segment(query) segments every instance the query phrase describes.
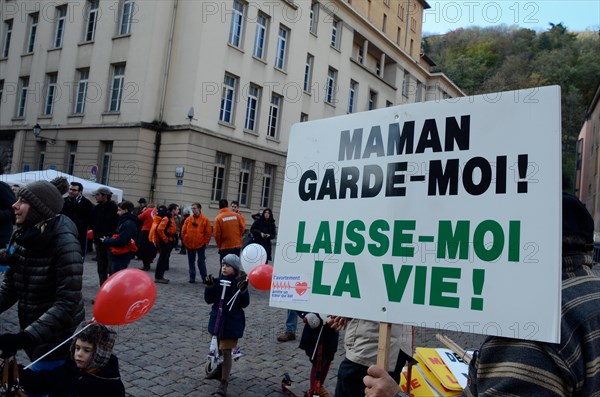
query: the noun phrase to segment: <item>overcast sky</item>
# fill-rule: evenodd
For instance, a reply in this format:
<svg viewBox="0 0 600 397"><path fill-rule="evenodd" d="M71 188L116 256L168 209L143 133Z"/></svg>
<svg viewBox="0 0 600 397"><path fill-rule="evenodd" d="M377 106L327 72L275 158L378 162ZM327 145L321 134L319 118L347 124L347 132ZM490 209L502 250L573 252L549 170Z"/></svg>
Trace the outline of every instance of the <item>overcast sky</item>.
<svg viewBox="0 0 600 397"><path fill-rule="evenodd" d="M571 31L583 31L587 28L597 31L600 27L600 0L548 0L526 1L508 0L486 1L476 1L427 0L431 8L424 12L423 34L443 34L461 27L477 26L484 27L502 24L518 26L535 30L548 30L550 22L557 24L561 22Z"/></svg>

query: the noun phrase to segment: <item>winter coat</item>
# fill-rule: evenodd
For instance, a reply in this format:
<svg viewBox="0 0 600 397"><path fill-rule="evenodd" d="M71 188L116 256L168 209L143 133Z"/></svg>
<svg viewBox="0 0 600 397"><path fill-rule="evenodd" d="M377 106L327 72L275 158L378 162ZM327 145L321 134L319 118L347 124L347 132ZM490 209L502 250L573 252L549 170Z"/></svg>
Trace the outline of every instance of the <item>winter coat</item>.
<svg viewBox="0 0 600 397"><path fill-rule="evenodd" d="M300 342L299 348L305 351L311 362L318 360L318 349L315 354L315 348L317 347L317 342L322 345L321 352L321 356L323 360L333 361L338 346L339 332L326 325L324 325L327 320L326 316L317 314L323 323L316 328L312 328L305 322ZM302 312L297 313L302 318L309 313Z"/></svg>
<svg viewBox="0 0 600 397"><path fill-rule="evenodd" d="M245 314L243 309L249 305L250 300L248 290L239 293L233 305L230 309L227 303L238 290L236 276L215 278L213 287L209 287L205 288L204 296L205 302L212 305L208 327L208 331L215 336L215 331L216 319L221 298L222 288L220 284L220 279L231 280L231 285L227 287L223 304L220 325L217 332L220 339L238 339L242 337L245 327Z"/></svg>
<svg viewBox="0 0 600 397"><path fill-rule="evenodd" d="M155 209L156 208L146 208L142 213L137 216L138 220L142 222L141 231L150 231L151 228L153 223L153 218L154 218L152 214Z"/></svg>
<svg viewBox="0 0 600 397"><path fill-rule="evenodd" d="M186 248L194 250L205 246L209 243L212 236L212 228L209 220L204 214L199 214L199 216L191 215L185 221L182 228L181 239Z"/></svg>
<svg viewBox="0 0 600 397"><path fill-rule="evenodd" d="M228 208L222 208L214 220L214 235L215 241L219 249L222 250L236 248L240 248L242 245L242 237L245 231L245 227L239 216Z"/></svg>
<svg viewBox="0 0 600 397"><path fill-rule="evenodd" d="M176 241L177 237L177 226L175 221L172 216L164 216L160 221L156 229L156 234L158 238L159 242L166 243L172 242Z"/></svg>
<svg viewBox="0 0 600 397"><path fill-rule="evenodd" d="M0 248L5 248L10 239L10 237L13 231L13 227L15 220L15 213L12 207L12 205L17 201L9 185L0 181Z"/></svg>
<svg viewBox="0 0 600 397"><path fill-rule="evenodd" d="M135 240L137 236L137 217L132 213L125 213L119 217L118 227L116 233L119 237L113 238L112 237L104 239L103 244L107 246L122 247L128 245L131 239ZM134 253L130 252L129 253L118 255L110 255L123 260L134 258Z"/></svg>
<svg viewBox="0 0 600 397"><path fill-rule="evenodd" d="M28 393L44 394L48 393L56 397L125 397L125 390L120 375L118 361L116 355L111 355L110 359L107 365L95 371L87 371L79 369L73 360L69 359L62 365L50 371L44 372L34 372L30 369L21 371L21 375L20 380L22 385Z"/></svg>
<svg viewBox="0 0 600 397"><path fill-rule="evenodd" d="M347 359L353 362L367 367L376 362L378 347L379 323L374 321L352 318L347 323L344 340ZM389 373L395 370L397 360L399 356L400 350L410 354L413 350L412 341L412 326L407 325L393 324L391 328L388 369Z"/></svg>
<svg viewBox="0 0 600 397"><path fill-rule="evenodd" d="M162 220L162 218L157 215L156 214L153 218L152 225L149 232L149 241L156 245L158 245L159 241L157 231L158 227Z"/></svg>
<svg viewBox="0 0 600 397"><path fill-rule="evenodd" d="M272 245L271 240L276 237L276 229L274 221L268 221L262 216L252 224L251 228L251 232L253 236L253 242L261 245L265 250L267 254L267 259L268 261L272 260L271 253L272 249ZM263 238L260 233L264 233L269 235L269 237Z"/></svg>
<svg viewBox="0 0 600 397"><path fill-rule="evenodd" d="M114 201L110 200L103 203L99 203L93 208L92 215L92 221L91 228L94 233L94 239L98 244L101 237L111 237L116 231L118 223L117 205Z"/></svg>
<svg viewBox="0 0 600 397"><path fill-rule="evenodd" d="M78 232L78 237L81 242L86 236L91 220L92 213L94 206L91 201L83 196L79 196L74 199L67 197L64 200L64 205L61 214L63 214L70 218L76 225Z"/></svg>
<svg viewBox="0 0 600 397"><path fill-rule="evenodd" d="M60 215L30 228L18 229L12 236L9 249L0 251L0 261L9 264L8 269L0 286L0 313L5 311L18 302L18 314L20 327L32 338L32 347L25 350L31 360L35 360L65 340L70 338L77 326L84 320L85 316L81 290L83 269L81 248L77 238L77 230L75 225L67 216ZM47 357L46 360L62 359L68 357L69 347L67 343Z"/></svg>

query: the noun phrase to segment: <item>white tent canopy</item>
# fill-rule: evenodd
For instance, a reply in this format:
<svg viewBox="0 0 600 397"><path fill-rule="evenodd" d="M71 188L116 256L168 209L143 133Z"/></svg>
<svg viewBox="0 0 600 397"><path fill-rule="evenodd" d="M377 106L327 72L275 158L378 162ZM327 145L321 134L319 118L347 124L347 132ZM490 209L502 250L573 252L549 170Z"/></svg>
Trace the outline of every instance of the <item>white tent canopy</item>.
<svg viewBox="0 0 600 397"><path fill-rule="evenodd" d="M44 180L50 181L57 177L63 176L70 182L78 182L82 184L84 189L83 194L94 203L92 193L101 187L105 187L109 189L113 192L113 200L117 202L122 201L123 195L123 191L117 188L97 183L54 170L50 169L45 170L24 172L22 173L0 175L0 180L10 185L16 184L20 186L23 186L35 181Z"/></svg>

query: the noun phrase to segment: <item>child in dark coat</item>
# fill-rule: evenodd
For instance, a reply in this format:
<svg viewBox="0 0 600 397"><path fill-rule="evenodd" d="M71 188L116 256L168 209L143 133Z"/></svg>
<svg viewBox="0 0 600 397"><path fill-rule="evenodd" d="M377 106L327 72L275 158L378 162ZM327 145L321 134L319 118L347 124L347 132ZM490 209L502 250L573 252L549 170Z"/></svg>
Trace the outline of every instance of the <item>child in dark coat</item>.
<svg viewBox="0 0 600 397"><path fill-rule="evenodd" d="M299 348L304 350L312 364L310 376L310 389L304 396L309 397L318 392L319 397L328 397L331 395L325 390L324 383L338 347L339 332L331 327L325 316L314 313L297 312L305 324L301 338Z"/></svg>
<svg viewBox="0 0 600 397"><path fill-rule="evenodd" d="M115 331L99 323L92 323L74 338L70 350L70 358L62 365L49 372L35 372L30 369L25 370L21 369L20 381L27 393L50 394L55 397L70 397L74 396L83 397L125 397L125 389L120 377L118 358L111 353L117 336ZM87 326L89 322L82 322L76 332Z"/></svg>
<svg viewBox="0 0 600 397"><path fill-rule="evenodd" d="M224 359L217 369L207 376L208 380L220 378L220 385L214 395L219 396L226 396L229 378L233 360L232 351L237 345L237 340L242 337L245 327L245 316L243 308L249 306L249 294L247 289L248 283L245 273L240 271L241 265L239 257L234 254L228 254L222 259L221 276L215 280L211 274L207 277L204 296L206 303L212 304L208 328L211 335L217 335L219 343L219 349ZM222 311L218 327L216 323L222 292L221 280L228 280L232 284L226 290ZM239 290L239 294L231 305L227 304Z"/></svg>

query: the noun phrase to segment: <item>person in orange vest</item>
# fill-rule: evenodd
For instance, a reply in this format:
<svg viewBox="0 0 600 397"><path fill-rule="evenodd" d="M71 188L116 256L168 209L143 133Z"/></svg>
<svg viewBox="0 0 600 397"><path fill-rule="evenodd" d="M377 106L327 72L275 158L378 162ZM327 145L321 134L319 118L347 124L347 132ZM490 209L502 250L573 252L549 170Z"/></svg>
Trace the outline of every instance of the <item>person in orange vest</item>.
<svg viewBox="0 0 600 397"><path fill-rule="evenodd" d="M214 218L214 238L219 250L220 261L228 254L234 254L239 257L241 255L242 237L246 228L238 214L230 210L227 199L221 199L219 202L220 213Z"/></svg>
<svg viewBox="0 0 600 397"><path fill-rule="evenodd" d="M158 283L165 284L170 283L168 279L164 278L164 272L169 269L169 260L171 252L173 249L176 238L177 228L174 218L179 212L179 206L173 203L168 206L167 213L161 220L156 229L156 239L158 242L159 255L155 272L155 282Z"/></svg>
<svg viewBox="0 0 600 397"><path fill-rule="evenodd" d="M197 203L193 203L191 207L192 211L191 215L187 217L183 225L181 234L182 244L186 247L188 259L189 271L189 283L195 283L196 272L195 267L196 255L197 257L197 265L203 282L206 282L207 273L205 253L206 248L212 236L212 227L208 218L201 213L201 204Z"/></svg>

